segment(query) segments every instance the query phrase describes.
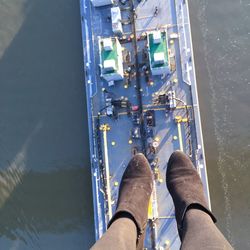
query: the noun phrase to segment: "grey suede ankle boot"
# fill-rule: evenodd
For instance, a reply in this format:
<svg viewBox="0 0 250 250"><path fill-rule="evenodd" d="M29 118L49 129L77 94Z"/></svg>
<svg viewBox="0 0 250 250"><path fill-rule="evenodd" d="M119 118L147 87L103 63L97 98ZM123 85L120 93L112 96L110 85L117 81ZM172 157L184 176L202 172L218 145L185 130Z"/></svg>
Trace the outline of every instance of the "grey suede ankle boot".
<svg viewBox="0 0 250 250"><path fill-rule="evenodd" d="M145 236L145 231L148 219L148 208L150 197L152 192L153 184L153 178L150 166L146 158L143 154L137 154L132 158L127 167L123 175L120 186L116 212L110 221L108 227L112 224L115 220L124 216L124 212L129 214L136 225L137 229L137 249L143 249L144 238Z"/></svg>
<svg viewBox="0 0 250 250"><path fill-rule="evenodd" d="M172 197L174 204L175 208L175 212L178 230L180 238L182 238L183 225L183 221L185 214L187 210L192 208L199 209L207 213L211 217L214 222L216 222L216 219L209 209L204 193L202 183L199 175L193 164L187 155L180 151L175 151L171 156L169 160L167 170L166 177L167 187Z"/></svg>

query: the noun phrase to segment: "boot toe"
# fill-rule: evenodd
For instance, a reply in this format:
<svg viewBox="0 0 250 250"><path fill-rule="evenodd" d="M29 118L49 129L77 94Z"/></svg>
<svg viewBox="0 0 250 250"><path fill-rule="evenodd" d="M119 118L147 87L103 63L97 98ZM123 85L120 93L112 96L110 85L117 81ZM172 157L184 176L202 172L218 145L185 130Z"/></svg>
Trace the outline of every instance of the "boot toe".
<svg viewBox="0 0 250 250"><path fill-rule="evenodd" d="M151 169L147 159L146 158L143 154L139 153L140 154L136 154L130 161L127 168L124 173L124 177L152 177Z"/></svg>
<svg viewBox="0 0 250 250"><path fill-rule="evenodd" d="M190 159L186 154L179 150L178 150L174 152L173 152L169 159L168 164L168 170L171 170L172 168L183 167L193 167L193 165Z"/></svg>

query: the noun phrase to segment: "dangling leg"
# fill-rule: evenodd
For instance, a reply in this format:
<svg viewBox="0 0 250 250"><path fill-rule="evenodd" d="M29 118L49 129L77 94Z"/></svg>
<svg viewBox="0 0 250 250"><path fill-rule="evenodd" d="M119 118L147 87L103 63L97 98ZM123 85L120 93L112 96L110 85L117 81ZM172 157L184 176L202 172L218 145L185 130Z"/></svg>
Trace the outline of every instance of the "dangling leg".
<svg viewBox="0 0 250 250"><path fill-rule="evenodd" d="M126 250L135 249L142 250L143 246L147 221L149 200L152 192L153 180L151 169L147 160L144 155L138 154L133 157L123 175L120 186L116 212L109 223L107 232L103 236L92 248L93 250L102 249L107 249L111 250L113 249Z"/></svg>
<svg viewBox="0 0 250 250"><path fill-rule="evenodd" d="M168 189L173 199L179 235L182 243L181 249L193 249L191 250L200 249L233 249L228 242L215 225L216 219L209 209L204 193L202 183L199 174L188 157L180 151L176 151L171 156L168 163L166 178Z"/></svg>

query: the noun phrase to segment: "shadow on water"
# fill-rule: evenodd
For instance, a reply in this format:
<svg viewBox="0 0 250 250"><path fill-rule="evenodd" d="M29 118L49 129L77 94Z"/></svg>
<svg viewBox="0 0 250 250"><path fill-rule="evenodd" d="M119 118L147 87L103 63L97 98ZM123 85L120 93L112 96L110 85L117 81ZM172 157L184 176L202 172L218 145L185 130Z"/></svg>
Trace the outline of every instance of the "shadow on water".
<svg viewBox="0 0 250 250"><path fill-rule="evenodd" d="M27 0L23 6L24 21L14 38L0 59L0 204L0 241L1 249L88 249L94 240L92 200L89 158L85 95L82 70L83 66L82 59L79 1L73 1L63 0L59 1L39 0L33 1Z"/></svg>

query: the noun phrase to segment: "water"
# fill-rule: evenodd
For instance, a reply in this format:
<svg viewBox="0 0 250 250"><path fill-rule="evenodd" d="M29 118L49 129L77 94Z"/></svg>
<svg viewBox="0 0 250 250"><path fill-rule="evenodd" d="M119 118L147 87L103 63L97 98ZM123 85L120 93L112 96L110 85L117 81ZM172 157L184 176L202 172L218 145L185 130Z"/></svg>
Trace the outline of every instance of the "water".
<svg viewBox="0 0 250 250"><path fill-rule="evenodd" d="M0 0L0 222L0 249L26 250L35 249L87 249L94 241L93 217L89 165L85 94L82 82L82 55L79 10L78 1L63 0L59 1L39 0ZM248 0L235 1L231 0L212 1L204 0L190 0L193 35L201 109L211 195L212 207L219 220L218 226L236 249L249 249L250 215L249 169L250 161L250 104L249 97L250 93L249 16L250 5Z"/></svg>
<svg viewBox="0 0 250 250"><path fill-rule="evenodd" d="M218 225L225 235L230 241L236 249L250 249L250 242L249 238L250 226L250 201L249 184L250 172L249 168L250 164L250 101L249 97L250 93L250 70L249 66L250 58L249 42L250 34L250 27L249 29L250 18L249 14L250 6L249 1L245 0L239 1L234 1L230 0L224 1L191 0L193 36L194 36L195 52L200 95L201 113L203 121L203 127L208 167L208 173L212 205L213 209L219 220Z"/></svg>
<svg viewBox="0 0 250 250"><path fill-rule="evenodd" d="M55 1L13 0L9 1L0 0L0 170L0 249L88 249L94 238L91 186L90 176L85 95L82 80L82 55L79 10L78 1Z"/></svg>

